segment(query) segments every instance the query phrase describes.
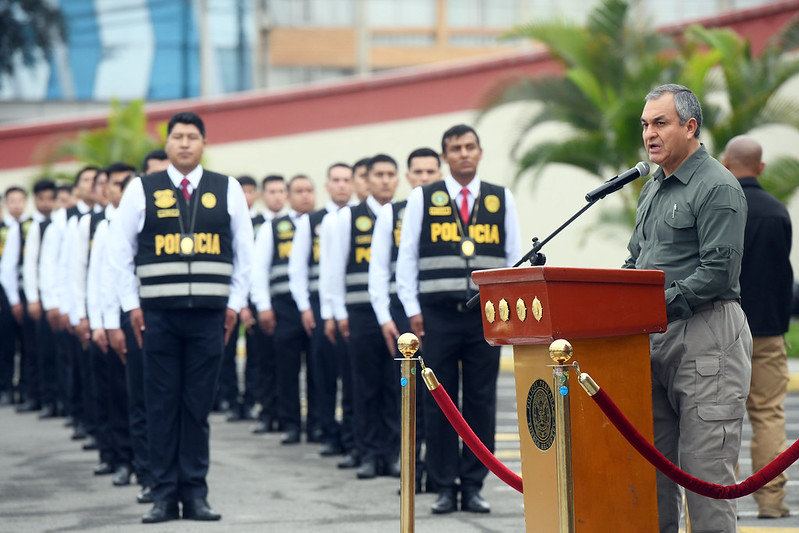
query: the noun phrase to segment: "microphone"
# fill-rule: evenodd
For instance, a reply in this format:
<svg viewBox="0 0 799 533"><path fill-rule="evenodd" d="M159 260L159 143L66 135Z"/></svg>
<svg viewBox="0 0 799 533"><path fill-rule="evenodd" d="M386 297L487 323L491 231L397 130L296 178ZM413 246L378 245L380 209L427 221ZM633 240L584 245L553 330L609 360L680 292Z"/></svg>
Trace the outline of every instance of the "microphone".
<svg viewBox="0 0 799 533"><path fill-rule="evenodd" d="M607 195L619 190L628 183L633 181L639 177L648 175L650 171L650 166L646 163L641 161L634 167L617 176L610 179L600 186L585 195L586 202L594 202L605 197Z"/></svg>

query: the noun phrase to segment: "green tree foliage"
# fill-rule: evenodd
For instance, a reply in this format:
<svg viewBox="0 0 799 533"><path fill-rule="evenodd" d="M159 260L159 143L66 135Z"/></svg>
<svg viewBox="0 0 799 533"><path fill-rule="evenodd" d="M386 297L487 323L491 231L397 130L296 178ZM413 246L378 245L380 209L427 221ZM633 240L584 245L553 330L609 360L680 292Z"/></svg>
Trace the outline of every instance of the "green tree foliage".
<svg viewBox="0 0 799 533"><path fill-rule="evenodd" d="M799 129L797 106L778 92L779 88L799 70L796 60L786 58L784 52L799 44L799 24L794 23L774 37L764 52L756 58L751 54L749 43L729 30L692 27L678 41L649 29L639 20L632 21L630 7L624 0L606 0L590 14L585 26L563 21L536 23L518 27L509 34L509 38L527 38L544 44L553 58L563 66L563 73L501 83L486 98L484 113L510 102L531 102L531 113L512 149L512 155L518 162L517 178L530 170L536 179L545 165L559 163L579 167L602 179L631 167L645 157L640 130L640 117L644 96L653 88L663 83L676 82L691 87L703 103L704 118L703 139L709 139L710 150L717 156L731 137L768 124L785 124ZM644 180L638 180L620 193L626 204L623 212L605 213L605 221L633 223L637 198ZM526 139L535 129L547 123L566 124L569 130L565 135L530 146ZM783 162L767 166L784 173L779 179L782 198L786 198L797 186L799 173L789 174L799 163ZM705 99L712 92L720 93L722 98ZM774 178L764 176L769 186Z"/></svg>
<svg viewBox="0 0 799 533"><path fill-rule="evenodd" d="M106 166L114 162L125 162L138 168L146 154L154 149L163 148L164 141L153 136L147 130L147 119L141 100L135 100L124 106L114 99L111 106L106 128L80 132L76 139L64 140L49 159L49 164L61 158L72 158L83 164Z"/></svg>
<svg viewBox="0 0 799 533"><path fill-rule="evenodd" d="M2 0L0 4L0 75L13 75L16 65L17 58L21 58L23 65L30 67L43 58L49 58L57 39L66 40L66 34L64 21L60 10L45 0Z"/></svg>

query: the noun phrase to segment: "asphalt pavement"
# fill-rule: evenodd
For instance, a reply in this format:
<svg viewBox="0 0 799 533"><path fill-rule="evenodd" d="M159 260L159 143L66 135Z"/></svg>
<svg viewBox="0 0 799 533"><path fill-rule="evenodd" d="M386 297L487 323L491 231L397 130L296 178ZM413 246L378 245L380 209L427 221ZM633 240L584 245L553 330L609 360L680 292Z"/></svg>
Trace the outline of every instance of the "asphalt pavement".
<svg viewBox="0 0 799 533"><path fill-rule="evenodd" d="M320 458L317 444L281 445L278 432L254 437L247 422L228 423L217 412L211 415L211 467L208 480L210 504L224 516L220 522L207 523L176 521L152 525L140 524L140 518L150 507L134 503L138 486L112 487L110 476L94 476L91 469L98 463L97 452L83 452L79 442L69 440L70 430L63 427L63 418L39 421L34 414L16 414L11 407L0 408L0 533L48 532L247 532L254 531L312 533L320 532L365 533L400 531L398 480L383 477L372 480L356 480L353 471L336 469L337 458ZM430 493L416 496L415 524L417 533L483 533L524 531L523 497L489 474L482 494L492 505L491 514L479 515L461 512L442 516L433 516L428 509L436 496ZM521 472L513 376L506 355L500 377L497 428L497 456L514 471ZM751 496L739 500L741 533L799 533L799 466L790 467L787 503L796 515L777 520L757 520L757 508ZM786 403L789 445L799 437L799 392L791 392ZM746 421L741 461L741 480L751 473L748 449L751 430ZM607 531L624 531L623 517L618 524L608 524ZM799 363L791 363L792 371L797 372L799 384Z"/></svg>

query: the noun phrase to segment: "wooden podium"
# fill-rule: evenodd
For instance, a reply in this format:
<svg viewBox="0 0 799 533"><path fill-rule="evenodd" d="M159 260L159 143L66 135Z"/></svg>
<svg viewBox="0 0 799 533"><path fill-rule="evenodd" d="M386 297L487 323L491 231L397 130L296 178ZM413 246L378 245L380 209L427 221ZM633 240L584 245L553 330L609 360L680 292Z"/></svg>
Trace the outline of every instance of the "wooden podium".
<svg viewBox="0 0 799 533"><path fill-rule="evenodd" d="M667 323L664 296L664 275L661 271L528 267L473 272L472 278L479 287L485 339L492 345L514 345L514 365L523 479L526 532L531 533L559 532L556 458L554 441L554 396L560 393L553 385L553 362L548 353L552 340L565 339L572 344L575 353L568 364L577 361L581 371L589 373L611 397L640 432L652 443L653 438L649 349L649 333L665 331ZM572 370L569 383L575 531L579 533L617 531L654 532L658 530L655 469L628 444L579 386Z"/></svg>

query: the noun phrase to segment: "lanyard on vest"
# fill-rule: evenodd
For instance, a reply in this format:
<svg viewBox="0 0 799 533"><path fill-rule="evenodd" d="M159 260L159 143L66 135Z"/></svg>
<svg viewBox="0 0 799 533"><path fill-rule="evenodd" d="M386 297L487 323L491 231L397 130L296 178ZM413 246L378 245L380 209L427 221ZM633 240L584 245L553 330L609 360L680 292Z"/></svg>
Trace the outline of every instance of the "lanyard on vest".
<svg viewBox="0 0 799 533"><path fill-rule="evenodd" d="M472 238L470 238L465 230L460 216L455 216L459 234L461 238L461 248L460 246L461 256L467 261L467 270L468 268L469 259L474 256L476 251L475 242ZM469 224L476 222L476 218L479 210L481 191L479 191L476 197ZM454 198L449 198L455 214L459 212Z"/></svg>
<svg viewBox="0 0 799 533"><path fill-rule="evenodd" d="M187 233L184 226L183 215L180 208L180 201L177 202L178 216L180 231L180 256L193 256L195 252L194 231L194 225L195 227L199 200L195 198L195 203L189 219L189 230ZM194 192L195 193L199 193L199 183L198 186ZM173 183L173 189L178 192L174 185ZM193 193L190 198L196 196Z"/></svg>

